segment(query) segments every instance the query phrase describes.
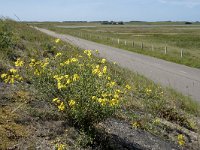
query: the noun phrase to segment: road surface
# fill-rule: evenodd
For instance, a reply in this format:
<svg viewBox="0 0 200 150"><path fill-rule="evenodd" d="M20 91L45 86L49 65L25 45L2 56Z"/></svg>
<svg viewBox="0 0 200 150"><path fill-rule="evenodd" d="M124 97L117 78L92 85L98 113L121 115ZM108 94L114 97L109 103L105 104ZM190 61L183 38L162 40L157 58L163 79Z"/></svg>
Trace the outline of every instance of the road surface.
<svg viewBox="0 0 200 150"><path fill-rule="evenodd" d="M56 38L59 38L64 41L68 42L77 46L84 49L97 50L99 50L100 56L101 57L106 58L110 61L116 62L121 66L138 73L152 80L156 83L158 83L161 85L172 88L186 96L188 96L197 101L200 102L200 69L192 68L182 65L155 58L120 49L93 42L75 37L69 35L59 34L52 31L46 29L36 28L42 32L47 34Z"/></svg>

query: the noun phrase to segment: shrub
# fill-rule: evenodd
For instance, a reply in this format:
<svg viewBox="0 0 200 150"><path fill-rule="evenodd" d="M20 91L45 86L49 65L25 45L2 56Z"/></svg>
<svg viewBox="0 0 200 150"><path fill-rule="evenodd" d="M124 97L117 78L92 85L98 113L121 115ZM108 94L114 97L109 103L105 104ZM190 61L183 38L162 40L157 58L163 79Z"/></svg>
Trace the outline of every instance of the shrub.
<svg viewBox="0 0 200 150"><path fill-rule="evenodd" d="M102 58L102 60L94 58L90 50L86 50L80 55L79 53L73 52L69 56L68 52L64 53L59 52L54 56L40 60L32 59L28 62L24 63L20 58L15 63L15 70L18 70L13 73L12 70L9 74L2 74L3 80L12 84L16 82L14 80L21 81L23 77L28 79L34 85L38 88L38 90L48 97L48 100L52 102L63 115L74 123L74 124L84 128L88 128L101 121L113 115L122 102L127 91L131 88L129 85L119 86L117 84L112 78L109 73L109 69L106 64L106 60Z"/></svg>
<svg viewBox="0 0 200 150"><path fill-rule="evenodd" d="M13 41L12 43L13 39L13 34L10 26L8 25L7 24L5 21L0 20L0 49L3 49L8 48L12 46L13 46Z"/></svg>

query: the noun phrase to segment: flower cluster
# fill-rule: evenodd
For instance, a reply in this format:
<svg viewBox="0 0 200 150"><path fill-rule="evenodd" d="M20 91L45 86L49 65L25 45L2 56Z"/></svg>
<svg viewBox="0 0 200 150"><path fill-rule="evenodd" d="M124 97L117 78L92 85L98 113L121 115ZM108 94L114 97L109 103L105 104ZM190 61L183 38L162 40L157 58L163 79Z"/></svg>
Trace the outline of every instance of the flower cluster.
<svg viewBox="0 0 200 150"><path fill-rule="evenodd" d="M56 54L55 57L56 58L63 55L62 54L61 52L60 52Z"/></svg>
<svg viewBox="0 0 200 150"><path fill-rule="evenodd" d="M56 150L65 150L66 146L63 144L58 144L60 143L56 144Z"/></svg>
<svg viewBox="0 0 200 150"><path fill-rule="evenodd" d="M60 43L60 39L55 39L55 43L57 44Z"/></svg>
<svg viewBox="0 0 200 150"><path fill-rule="evenodd" d="M78 59L76 58L71 58L64 61L65 62L60 63L60 66L65 66L71 64L69 63L74 63L78 62Z"/></svg>
<svg viewBox="0 0 200 150"><path fill-rule="evenodd" d="M21 81L24 79L18 74L18 70L13 68L11 69L10 69L8 73L5 73L1 74L1 77L5 83L14 84L16 80L17 81Z"/></svg>
<svg viewBox="0 0 200 150"><path fill-rule="evenodd" d="M24 65L24 61L22 61L19 57L15 63L15 66L18 67L22 67Z"/></svg>
<svg viewBox="0 0 200 150"><path fill-rule="evenodd" d="M107 72L107 66L105 66L101 69L99 65L95 65L97 66L93 67L92 73L95 75L95 74L99 76L100 77L102 77L104 73L105 75Z"/></svg>
<svg viewBox="0 0 200 150"><path fill-rule="evenodd" d="M56 79L57 83L57 87L59 90L64 89L68 86L66 85L68 85L72 82L74 82L78 80L80 79L78 78L80 78L78 74L74 74L73 76L65 75L56 75L55 74L54 79Z"/></svg>
<svg viewBox="0 0 200 150"><path fill-rule="evenodd" d="M178 143L181 147L182 146L185 144L185 140L184 135L180 134L179 134L177 138L178 139Z"/></svg>
<svg viewBox="0 0 200 150"><path fill-rule="evenodd" d="M90 58L92 54L91 51L92 50L84 50L84 53Z"/></svg>
<svg viewBox="0 0 200 150"><path fill-rule="evenodd" d="M57 106L59 111L64 111L65 110L65 106L63 102L60 102L62 101L58 98L55 98L51 101L54 102Z"/></svg>
<svg viewBox="0 0 200 150"><path fill-rule="evenodd" d="M45 58L44 60L40 61L36 61L35 59L31 59L31 62L29 63L29 67L34 70L34 75L37 75L38 76L42 74L49 63L49 58Z"/></svg>
<svg viewBox="0 0 200 150"><path fill-rule="evenodd" d="M132 123L132 127L134 128L138 128L141 127L141 123L138 121L136 121Z"/></svg>

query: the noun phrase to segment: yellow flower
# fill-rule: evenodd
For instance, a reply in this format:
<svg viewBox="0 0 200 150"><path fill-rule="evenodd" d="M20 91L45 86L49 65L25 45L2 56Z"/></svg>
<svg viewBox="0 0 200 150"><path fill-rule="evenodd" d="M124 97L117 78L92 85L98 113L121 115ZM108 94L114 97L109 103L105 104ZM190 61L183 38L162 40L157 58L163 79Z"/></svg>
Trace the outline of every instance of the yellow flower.
<svg viewBox="0 0 200 150"><path fill-rule="evenodd" d="M107 80L111 80L111 77L107 77Z"/></svg>
<svg viewBox="0 0 200 150"><path fill-rule="evenodd" d="M185 137L181 134L179 134L177 138L179 139L177 140L183 140L184 138Z"/></svg>
<svg viewBox="0 0 200 150"><path fill-rule="evenodd" d="M56 58L62 55L63 54L59 52L59 53L56 54L55 57Z"/></svg>
<svg viewBox="0 0 200 150"><path fill-rule="evenodd" d="M76 102L74 100L70 100L69 102L69 106L72 107L74 106Z"/></svg>
<svg viewBox="0 0 200 150"><path fill-rule="evenodd" d="M89 59L90 58L92 54L91 51L92 50L84 50L84 52L87 56L88 54Z"/></svg>
<svg viewBox="0 0 200 150"><path fill-rule="evenodd" d="M6 83L8 83L10 79L10 76L9 76L3 81Z"/></svg>
<svg viewBox="0 0 200 150"><path fill-rule="evenodd" d="M58 75L54 75L53 77L54 79L58 79L60 77Z"/></svg>
<svg viewBox="0 0 200 150"><path fill-rule="evenodd" d="M71 58L71 62L77 62L79 60L76 58Z"/></svg>
<svg viewBox="0 0 200 150"><path fill-rule="evenodd" d="M180 134L179 134L177 138L178 138L178 143L181 147L182 146L185 144L185 140L184 135Z"/></svg>
<svg viewBox="0 0 200 150"><path fill-rule="evenodd" d="M104 64L106 61L106 59L102 59L101 62L102 63Z"/></svg>
<svg viewBox="0 0 200 150"><path fill-rule="evenodd" d="M132 127L136 128L140 127L140 123L136 121L137 122L133 122L132 125Z"/></svg>
<svg viewBox="0 0 200 150"><path fill-rule="evenodd" d="M17 70L13 68L11 69L10 70L11 73L16 73L17 71Z"/></svg>
<svg viewBox="0 0 200 150"><path fill-rule="evenodd" d="M98 101L102 106L105 106L106 104L106 99L99 98Z"/></svg>
<svg viewBox="0 0 200 150"><path fill-rule="evenodd" d="M6 77L8 75L4 73L5 74L1 74L1 77L2 79Z"/></svg>
<svg viewBox="0 0 200 150"><path fill-rule="evenodd" d="M118 105L119 101L116 99L112 99L110 102L110 106L114 106Z"/></svg>
<svg viewBox="0 0 200 150"><path fill-rule="evenodd" d="M62 66L71 64L70 63L70 60L66 60L63 65L63 63L59 64Z"/></svg>
<svg viewBox="0 0 200 150"><path fill-rule="evenodd" d="M13 77L17 79L20 81L24 79L19 75L18 74Z"/></svg>
<svg viewBox="0 0 200 150"><path fill-rule="evenodd" d="M104 98L108 96L106 93L100 94L103 96L101 97L105 97Z"/></svg>
<svg viewBox="0 0 200 150"><path fill-rule="evenodd" d="M50 62L46 62L42 64L41 63L41 67L44 69L49 63Z"/></svg>
<svg viewBox="0 0 200 150"><path fill-rule="evenodd" d="M65 149L65 145L61 144L56 144L57 150L64 150Z"/></svg>
<svg viewBox="0 0 200 150"><path fill-rule="evenodd" d="M112 81L109 83L107 83L107 87L108 86L112 87L115 86L116 82Z"/></svg>
<svg viewBox="0 0 200 150"><path fill-rule="evenodd" d="M37 68L34 72L34 75L38 75L39 76L41 74Z"/></svg>
<svg viewBox="0 0 200 150"><path fill-rule="evenodd" d="M127 84L125 87L126 87L126 89L130 90L131 88L131 86Z"/></svg>
<svg viewBox="0 0 200 150"><path fill-rule="evenodd" d="M71 80L69 78L67 81L67 84L70 84L71 82Z"/></svg>
<svg viewBox="0 0 200 150"><path fill-rule="evenodd" d="M100 71L98 74L99 77L102 77L103 75L102 71L101 73Z"/></svg>
<svg viewBox="0 0 200 150"><path fill-rule="evenodd" d="M107 66L104 66L103 71L104 74L106 74L107 70Z"/></svg>
<svg viewBox="0 0 200 150"><path fill-rule="evenodd" d="M118 99L120 97L118 96L120 95L116 94L115 93L114 98Z"/></svg>
<svg viewBox="0 0 200 150"><path fill-rule="evenodd" d="M15 63L15 66L18 67L24 66L23 65L24 63L19 57Z"/></svg>
<svg viewBox="0 0 200 150"><path fill-rule="evenodd" d="M118 89L114 92L117 93L122 93L122 91Z"/></svg>
<svg viewBox="0 0 200 150"><path fill-rule="evenodd" d="M30 67L34 67L36 64L36 63L35 59L31 59L31 61L29 65Z"/></svg>
<svg viewBox="0 0 200 150"><path fill-rule="evenodd" d="M57 87L60 91L62 88L66 88L67 87L60 82L57 83Z"/></svg>
<svg viewBox="0 0 200 150"><path fill-rule="evenodd" d="M68 77L69 79L69 75L68 75L63 76L67 79Z"/></svg>
<svg viewBox="0 0 200 150"><path fill-rule="evenodd" d="M60 39L56 39L55 42L55 43L59 43L60 41Z"/></svg>
<svg viewBox="0 0 200 150"><path fill-rule="evenodd" d="M179 143L178 144L181 146L182 146L186 143L182 140L181 140L177 142Z"/></svg>
<svg viewBox="0 0 200 150"><path fill-rule="evenodd" d="M99 71L99 69L93 69L92 72L92 74L97 74Z"/></svg>
<svg viewBox="0 0 200 150"><path fill-rule="evenodd" d="M96 69L99 69L100 66L98 65L96 65Z"/></svg>
<svg viewBox="0 0 200 150"><path fill-rule="evenodd" d="M14 78L12 78L14 77L10 78L10 82L8 83L13 84L14 84Z"/></svg>
<svg viewBox="0 0 200 150"><path fill-rule="evenodd" d="M73 81L77 81L79 78L78 74L74 74L73 79Z"/></svg>
<svg viewBox="0 0 200 150"><path fill-rule="evenodd" d="M95 100L96 98L96 96L92 96L92 100Z"/></svg>
<svg viewBox="0 0 200 150"><path fill-rule="evenodd" d="M59 98L55 98L51 101L59 104L61 101L60 102Z"/></svg>
<svg viewBox="0 0 200 150"><path fill-rule="evenodd" d="M62 101L58 107L59 111L63 111L65 108L65 106L63 102Z"/></svg>

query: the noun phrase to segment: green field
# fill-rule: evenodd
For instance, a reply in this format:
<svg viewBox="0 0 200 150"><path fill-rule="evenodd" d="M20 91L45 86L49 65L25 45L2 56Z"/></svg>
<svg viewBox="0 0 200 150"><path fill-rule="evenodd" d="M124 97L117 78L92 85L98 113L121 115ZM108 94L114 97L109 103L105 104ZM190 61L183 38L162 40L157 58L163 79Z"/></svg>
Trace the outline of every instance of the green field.
<svg viewBox="0 0 200 150"><path fill-rule="evenodd" d="M73 35L78 37L105 44L131 51L148 55L177 63L186 65L191 67L200 68L200 27L199 23L195 23L191 25L186 25L181 22L173 22L165 23L167 22L152 23L136 22L128 23L124 25L102 25L98 23L43 23L37 24L37 26L47 28L60 33L64 33ZM119 43L117 42L119 38Z"/></svg>
<svg viewBox="0 0 200 150"><path fill-rule="evenodd" d="M171 89L164 88L156 84L142 76L122 68L112 62L108 62L90 54L90 51L80 51L80 49L71 45L48 36L23 23L19 23L9 20L0 20L0 27L0 107L0 126L0 149L12 148L18 145L34 149L40 144L47 148L55 149L57 144L65 145L66 148L71 149L93 148L98 136L97 125L107 119L114 118L126 122L131 125L133 130L137 130L145 132L149 132L160 138L178 145L182 148L188 149L197 147L199 140L191 140L192 134L199 135L200 125L198 124L200 115L200 108L199 104ZM180 145L177 136L184 136L184 144ZM62 29L64 33L69 29ZM62 103L55 98L61 99ZM107 134L103 135L104 140ZM108 143L99 143L106 145Z"/></svg>

